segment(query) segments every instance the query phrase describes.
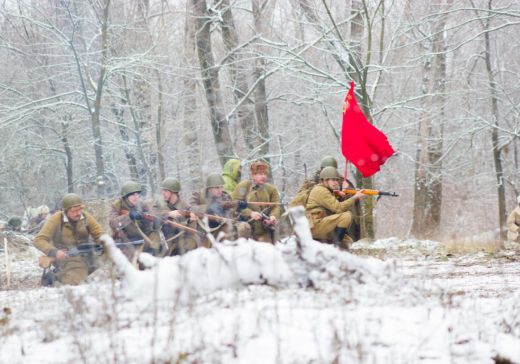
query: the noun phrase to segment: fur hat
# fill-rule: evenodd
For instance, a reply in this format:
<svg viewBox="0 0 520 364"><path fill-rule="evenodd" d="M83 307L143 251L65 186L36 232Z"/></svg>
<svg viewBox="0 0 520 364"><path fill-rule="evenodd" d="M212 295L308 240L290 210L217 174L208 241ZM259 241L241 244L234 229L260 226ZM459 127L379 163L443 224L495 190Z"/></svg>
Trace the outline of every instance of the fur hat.
<svg viewBox="0 0 520 364"><path fill-rule="evenodd" d="M269 166L266 162L259 160L254 162L253 162L250 167L251 171L251 174L261 173L265 173L267 174L269 170Z"/></svg>

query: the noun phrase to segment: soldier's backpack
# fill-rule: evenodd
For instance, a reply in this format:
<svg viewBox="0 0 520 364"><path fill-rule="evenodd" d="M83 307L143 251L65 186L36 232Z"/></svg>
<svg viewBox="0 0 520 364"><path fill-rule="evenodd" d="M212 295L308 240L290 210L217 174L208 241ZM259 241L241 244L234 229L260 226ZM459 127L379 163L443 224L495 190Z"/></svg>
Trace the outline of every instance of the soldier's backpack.
<svg viewBox="0 0 520 364"><path fill-rule="evenodd" d="M316 184L314 181L310 180L305 180L303 184L298 191L289 204L290 207L302 206L305 208L308 199L311 191L312 189Z"/></svg>

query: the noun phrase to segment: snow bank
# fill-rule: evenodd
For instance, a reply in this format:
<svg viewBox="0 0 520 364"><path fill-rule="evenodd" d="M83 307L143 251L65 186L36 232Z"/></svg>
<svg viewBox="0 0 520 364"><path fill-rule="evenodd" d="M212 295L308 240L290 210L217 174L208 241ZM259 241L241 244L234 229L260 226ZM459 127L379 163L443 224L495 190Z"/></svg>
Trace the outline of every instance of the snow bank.
<svg viewBox="0 0 520 364"><path fill-rule="evenodd" d="M104 235L103 239L109 248L109 255L122 275L122 285L126 296L151 302L156 299L163 300L172 300L187 303L200 296L224 289L231 289L250 284L265 284L277 287L286 287L291 285L323 287L334 281L350 280L357 283L365 283L369 280L376 281L382 277L387 277L391 269L391 265L372 258L358 258L333 246L313 241L307 220L301 208L295 208L290 211L294 225L295 237L288 239L287 243L274 245L243 239L235 241L214 242L212 249L200 248L181 256L157 259L147 254L141 254L140 261L151 269L143 271L136 270L116 247L110 237Z"/></svg>
<svg viewBox="0 0 520 364"><path fill-rule="evenodd" d="M200 248L181 256L157 259L147 254L142 254L141 261L152 268L144 271L137 271L117 248L109 237L104 237L105 243L111 247L109 253L116 266L122 274L122 286L127 296L142 299L179 300L185 304L198 296L206 294L222 289L233 288L249 284L267 284L275 286L283 286L289 284L292 280L292 275L278 250L272 244L263 244L250 240L238 240L234 246L216 242L212 249Z"/></svg>

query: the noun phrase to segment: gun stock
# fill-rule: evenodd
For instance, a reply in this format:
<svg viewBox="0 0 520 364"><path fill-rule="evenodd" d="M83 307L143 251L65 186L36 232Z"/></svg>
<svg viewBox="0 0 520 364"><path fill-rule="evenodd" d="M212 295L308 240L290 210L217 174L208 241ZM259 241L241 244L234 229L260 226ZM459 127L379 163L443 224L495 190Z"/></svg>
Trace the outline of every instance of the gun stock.
<svg viewBox="0 0 520 364"><path fill-rule="evenodd" d="M366 195L377 196L381 196L398 197L399 195L394 192L388 192L379 190L369 189L343 189L342 192L346 194L355 194L360 191L364 194Z"/></svg>

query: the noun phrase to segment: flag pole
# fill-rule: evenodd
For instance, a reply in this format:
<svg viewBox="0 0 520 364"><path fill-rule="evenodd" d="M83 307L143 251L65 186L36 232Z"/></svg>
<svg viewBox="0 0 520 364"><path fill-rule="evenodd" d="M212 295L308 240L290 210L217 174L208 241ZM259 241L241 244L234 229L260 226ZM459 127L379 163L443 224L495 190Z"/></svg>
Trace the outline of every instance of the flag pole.
<svg viewBox="0 0 520 364"><path fill-rule="evenodd" d="M342 190L344 187L344 185L347 180L348 163L348 161L349 160L345 159L345 168L344 172L343 181L341 188Z"/></svg>

